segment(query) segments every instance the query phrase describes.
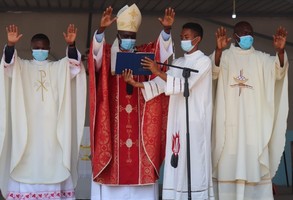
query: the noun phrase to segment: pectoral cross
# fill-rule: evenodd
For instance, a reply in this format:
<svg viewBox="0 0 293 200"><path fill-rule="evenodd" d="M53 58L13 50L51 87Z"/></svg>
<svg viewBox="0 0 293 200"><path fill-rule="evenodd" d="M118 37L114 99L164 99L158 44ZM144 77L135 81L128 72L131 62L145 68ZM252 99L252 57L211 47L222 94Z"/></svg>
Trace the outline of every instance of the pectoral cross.
<svg viewBox="0 0 293 200"><path fill-rule="evenodd" d="M46 78L45 80L46 76L46 72L43 70L39 70L40 76L40 80L36 80L38 81L35 83L37 86L36 92L37 90L37 93L40 89L41 91L42 97L42 101L44 101L44 90L47 91L48 91L48 90L45 85L46 83Z"/></svg>

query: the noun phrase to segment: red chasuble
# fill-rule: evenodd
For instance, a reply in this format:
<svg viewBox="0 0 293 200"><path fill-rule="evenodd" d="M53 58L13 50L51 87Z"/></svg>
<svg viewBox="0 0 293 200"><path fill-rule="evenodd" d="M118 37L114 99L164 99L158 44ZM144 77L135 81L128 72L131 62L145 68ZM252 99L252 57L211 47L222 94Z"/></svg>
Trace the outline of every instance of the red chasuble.
<svg viewBox="0 0 293 200"><path fill-rule="evenodd" d="M91 53L89 59L90 114L91 149L92 159L92 169L94 181L104 184L123 185L154 184L159 176L159 170L165 154L165 138L167 123L168 98L163 94L146 103L139 88L133 88L133 92L130 96L126 92L126 84L121 75L111 75L111 69L110 58L111 52L110 45L105 44L102 61L102 66L99 72L95 72L94 60ZM159 42L139 46L137 50L141 52L155 52L155 58L159 62ZM155 77L151 76L134 76L140 82L149 80Z"/></svg>

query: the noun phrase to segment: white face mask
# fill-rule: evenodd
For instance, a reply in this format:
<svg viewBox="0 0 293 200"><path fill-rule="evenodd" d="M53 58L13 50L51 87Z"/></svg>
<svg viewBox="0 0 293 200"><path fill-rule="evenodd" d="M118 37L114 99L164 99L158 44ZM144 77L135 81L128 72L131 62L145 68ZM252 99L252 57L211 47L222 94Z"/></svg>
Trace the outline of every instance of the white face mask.
<svg viewBox="0 0 293 200"><path fill-rule="evenodd" d="M192 45L192 40L181 40L181 47L183 50L183 51L187 52L191 51L194 47L196 45Z"/></svg>
<svg viewBox="0 0 293 200"><path fill-rule="evenodd" d="M254 38L250 35L240 36L242 37L238 36L235 32L235 35L240 39L239 43L236 39L236 41L242 49L247 50L251 48L254 41Z"/></svg>
<svg viewBox="0 0 293 200"><path fill-rule="evenodd" d="M32 52L32 56L33 56L35 60L39 61L43 61L47 59L48 57L49 50L35 49L33 49Z"/></svg>
<svg viewBox="0 0 293 200"><path fill-rule="evenodd" d="M195 37L194 39L190 40L181 40L181 46L182 50L188 53L189 52L196 46L194 45L192 45L192 41L196 39Z"/></svg>
<svg viewBox="0 0 293 200"><path fill-rule="evenodd" d="M134 48L136 41L135 39L121 39L121 43L120 45L123 50L132 50Z"/></svg>

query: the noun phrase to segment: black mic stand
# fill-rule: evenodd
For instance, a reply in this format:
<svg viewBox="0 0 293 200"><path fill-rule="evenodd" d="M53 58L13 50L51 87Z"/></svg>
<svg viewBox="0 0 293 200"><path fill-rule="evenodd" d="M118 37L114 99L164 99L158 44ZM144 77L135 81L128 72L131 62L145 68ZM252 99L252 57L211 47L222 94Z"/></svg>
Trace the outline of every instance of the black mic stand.
<svg viewBox="0 0 293 200"><path fill-rule="evenodd" d="M163 65L175 68L182 69L183 71L182 75L184 78L184 89L183 96L185 97L186 111L186 138L187 146L186 144L187 152L187 168L188 194L188 200L190 200L192 199L191 194L191 173L190 154L190 143L189 124L189 109L188 105L189 89L188 78L190 77L190 73L192 72L197 73L200 71L192 69L176 66L168 64L162 63L157 62L157 64Z"/></svg>

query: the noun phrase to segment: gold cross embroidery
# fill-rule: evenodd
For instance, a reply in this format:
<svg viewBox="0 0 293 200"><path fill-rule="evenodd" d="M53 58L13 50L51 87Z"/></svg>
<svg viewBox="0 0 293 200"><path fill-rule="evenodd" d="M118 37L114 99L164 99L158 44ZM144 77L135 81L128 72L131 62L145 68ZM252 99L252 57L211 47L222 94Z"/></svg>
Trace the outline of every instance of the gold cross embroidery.
<svg viewBox="0 0 293 200"><path fill-rule="evenodd" d="M129 25L130 28L132 29L136 29L137 28L136 23L135 21L131 21Z"/></svg>
<svg viewBox="0 0 293 200"><path fill-rule="evenodd" d="M45 81L46 76L46 72L43 70L39 70L40 76L40 80L37 80L35 84L37 85L37 87L36 91L39 92L37 91L41 90L42 97L42 101L44 101L44 90L47 91L48 91L48 90L45 85L46 83L46 79Z"/></svg>
<svg viewBox="0 0 293 200"><path fill-rule="evenodd" d="M229 85L232 87L238 87L239 89L239 95L240 97L241 93L242 88L246 88L253 89L253 87L249 85L245 84L248 80L247 78L243 76L243 69L240 70L240 75L236 77L233 77L235 81L236 83L237 81L237 84Z"/></svg>
<svg viewBox="0 0 293 200"><path fill-rule="evenodd" d="M128 102L126 106L124 107L120 105L119 108L119 112L124 112L124 111L128 114L127 119L127 123L125 126L128 137L126 140L127 141L120 140L120 147L124 146L124 145L128 148L126 162L128 163L132 163L133 159L132 161L131 148L135 145L137 148L139 145L139 141L137 140L134 141L131 137L132 134L134 134L133 132L133 128L131 124L131 118L130 114L133 112L137 112L138 110L138 109L137 105L133 107L133 105L131 105L131 101L132 95L126 95L127 102Z"/></svg>
<svg viewBox="0 0 293 200"><path fill-rule="evenodd" d="M138 16L138 14L135 9L132 9L129 13L129 14L132 18L133 19Z"/></svg>

